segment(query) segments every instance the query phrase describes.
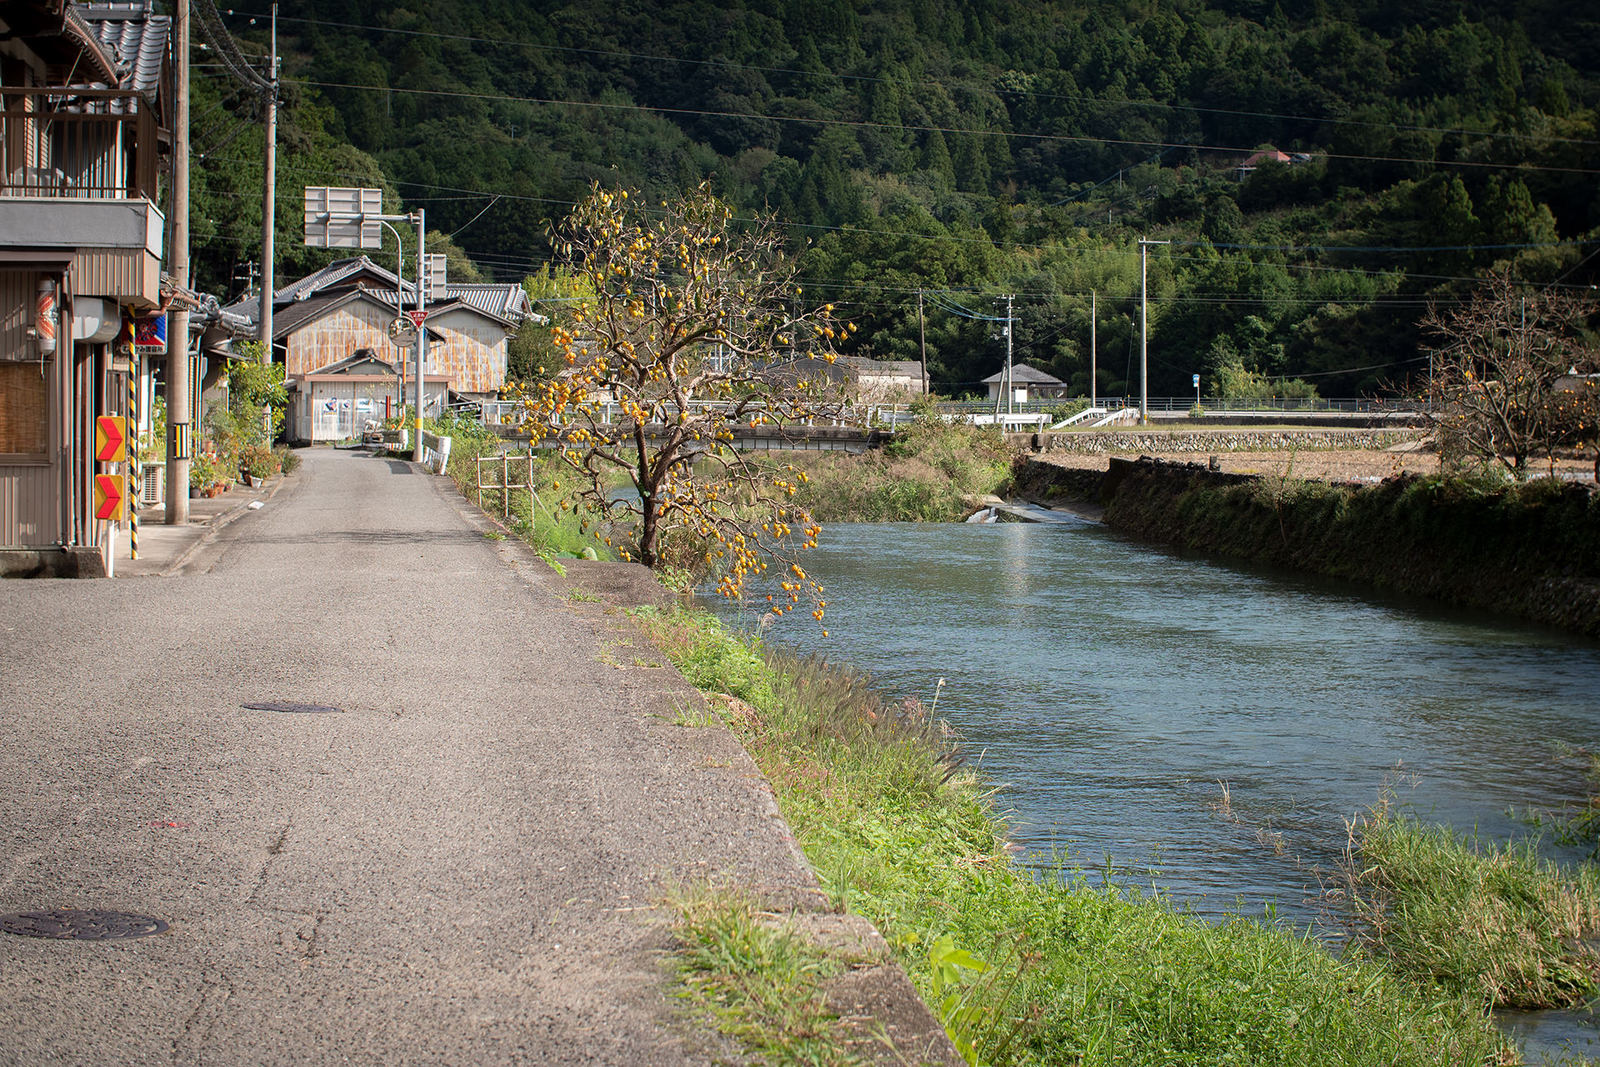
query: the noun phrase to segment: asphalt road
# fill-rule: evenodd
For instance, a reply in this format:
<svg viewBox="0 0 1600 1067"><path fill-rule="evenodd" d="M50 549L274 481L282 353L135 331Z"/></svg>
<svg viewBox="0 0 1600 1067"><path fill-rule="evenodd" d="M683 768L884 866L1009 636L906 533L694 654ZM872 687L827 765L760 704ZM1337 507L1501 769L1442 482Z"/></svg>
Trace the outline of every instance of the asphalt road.
<svg viewBox="0 0 1600 1067"><path fill-rule="evenodd" d="M483 533L445 480L363 453L310 450L293 486L227 528L176 577L127 581L16 581L0 584L0 701L6 738L0 748L0 913L68 906L144 913L171 923L164 934L119 941L44 940L0 933L0 1063L692 1064L713 1058L719 1046L683 1019L666 990L670 886L703 878L785 890L811 883L763 781L726 731L673 725L675 707L690 699L681 680L596 606L572 601L563 580ZM326 704L341 710L322 714L246 710L256 700Z"/></svg>

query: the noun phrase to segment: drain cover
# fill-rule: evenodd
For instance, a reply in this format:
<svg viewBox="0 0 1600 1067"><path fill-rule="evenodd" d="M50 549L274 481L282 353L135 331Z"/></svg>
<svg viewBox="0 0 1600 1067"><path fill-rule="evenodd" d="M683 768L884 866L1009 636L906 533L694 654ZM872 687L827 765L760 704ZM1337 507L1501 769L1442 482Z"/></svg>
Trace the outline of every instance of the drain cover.
<svg viewBox="0 0 1600 1067"><path fill-rule="evenodd" d="M166 931L169 927L167 922L149 916L113 911L58 909L44 911L23 912L0 915L0 931L21 936L56 939L103 940L135 938Z"/></svg>
<svg viewBox="0 0 1600 1067"><path fill-rule="evenodd" d="M277 701L248 702L242 705L246 709L263 711L293 713L337 713L342 710L336 707L318 704Z"/></svg>

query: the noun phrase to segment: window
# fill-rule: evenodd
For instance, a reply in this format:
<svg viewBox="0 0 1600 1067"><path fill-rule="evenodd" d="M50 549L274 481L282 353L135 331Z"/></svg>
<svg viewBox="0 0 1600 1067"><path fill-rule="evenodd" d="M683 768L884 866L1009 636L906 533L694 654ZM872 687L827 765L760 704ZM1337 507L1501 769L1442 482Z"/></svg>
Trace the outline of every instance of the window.
<svg viewBox="0 0 1600 1067"><path fill-rule="evenodd" d="M47 388L42 364L0 362L0 455L44 456L48 450Z"/></svg>

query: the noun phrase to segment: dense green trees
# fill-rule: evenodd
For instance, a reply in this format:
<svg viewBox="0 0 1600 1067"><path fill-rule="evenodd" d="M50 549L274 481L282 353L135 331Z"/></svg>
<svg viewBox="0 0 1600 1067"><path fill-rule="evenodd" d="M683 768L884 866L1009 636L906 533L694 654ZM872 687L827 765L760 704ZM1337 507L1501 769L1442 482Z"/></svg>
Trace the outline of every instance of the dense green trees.
<svg viewBox="0 0 1600 1067"><path fill-rule="evenodd" d="M488 275L515 280L549 262L545 225L582 197L591 181L636 186L654 201L678 195L704 178L741 212L776 211L813 287L847 306L862 325L853 352L905 358L918 348L916 290L966 290L963 304L992 310L994 294L1017 292L1023 357L1071 381L1087 380L1087 290L1099 294L1101 347L1126 342L1141 234L1175 241L1152 257L1152 390L1184 394L1192 372L1231 365L1267 379L1311 373L1324 395L1371 391L1401 381L1416 368L1418 316L1428 297L1450 299L1497 263L1532 281L1589 282L1600 211L1596 22L1546 0L1501 4L1184 0L1162 5L874 0L757 0L715 5L699 0L620 8L595 2L417 0L407 6L286 0L282 24L292 96L284 133L295 145L280 198L280 241L290 273L315 259L297 245L299 185L376 183L429 211L430 227L454 237ZM230 272L260 211L249 190L260 134L248 131L208 157L198 195L212 222L196 225L201 260L214 285ZM1002 350L982 323L931 309L924 323L936 385L960 392L998 368ZM1102 359L1103 389L1125 389L1128 360ZM1270 146L1292 159L1240 170L1247 157Z"/></svg>

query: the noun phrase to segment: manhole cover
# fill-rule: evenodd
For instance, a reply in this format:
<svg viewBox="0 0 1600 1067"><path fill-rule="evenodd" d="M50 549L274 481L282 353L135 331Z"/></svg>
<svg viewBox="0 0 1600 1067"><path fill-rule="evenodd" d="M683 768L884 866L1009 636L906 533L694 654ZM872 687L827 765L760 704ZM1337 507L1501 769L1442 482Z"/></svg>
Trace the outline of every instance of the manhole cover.
<svg viewBox="0 0 1600 1067"><path fill-rule="evenodd" d="M57 909L0 915L0 931L21 936L56 939L105 940L135 938L166 931L169 927L167 922L149 916L113 911Z"/></svg>
<svg viewBox="0 0 1600 1067"><path fill-rule="evenodd" d="M246 703L242 705L245 709L264 711L290 713L337 713L342 710L333 706L318 704L280 701L263 701Z"/></svg>

